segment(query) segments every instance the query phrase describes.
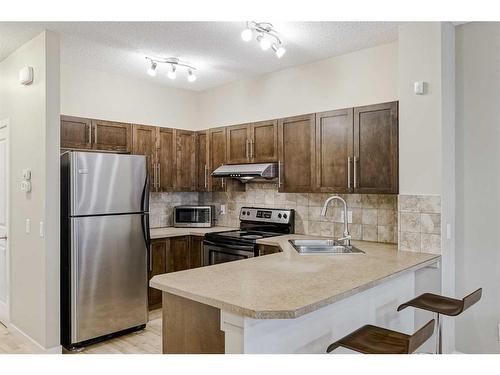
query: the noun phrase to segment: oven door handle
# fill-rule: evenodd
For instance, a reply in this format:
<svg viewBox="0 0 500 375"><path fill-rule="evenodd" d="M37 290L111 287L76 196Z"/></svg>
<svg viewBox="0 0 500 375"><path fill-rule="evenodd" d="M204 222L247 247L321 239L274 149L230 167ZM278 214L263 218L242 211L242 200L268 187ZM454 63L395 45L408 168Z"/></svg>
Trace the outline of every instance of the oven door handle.
<svg viewBox="0 0 500 375"><path fill-rule="evenodd" d="M253 245L242 246L238 245L229 244L221 243L216 243L205 239L203 242L205 246L206 245L218 248L225 249L230 249L241 250L251 252L253 252Z"/></svg>

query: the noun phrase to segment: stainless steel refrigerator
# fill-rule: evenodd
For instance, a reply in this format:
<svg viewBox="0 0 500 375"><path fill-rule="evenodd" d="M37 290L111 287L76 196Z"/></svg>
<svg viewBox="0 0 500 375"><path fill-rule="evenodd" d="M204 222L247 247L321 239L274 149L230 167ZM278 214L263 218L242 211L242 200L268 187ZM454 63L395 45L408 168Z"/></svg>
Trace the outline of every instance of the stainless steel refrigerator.
<svg viewBox="0 0 500 375"><path fill-rule="evenodd" d="M144 328L148 318L147 298L149 233L149 187L145 156L71 151L61 155L61 342L65 347L74 348L131 331Z"/></svg>

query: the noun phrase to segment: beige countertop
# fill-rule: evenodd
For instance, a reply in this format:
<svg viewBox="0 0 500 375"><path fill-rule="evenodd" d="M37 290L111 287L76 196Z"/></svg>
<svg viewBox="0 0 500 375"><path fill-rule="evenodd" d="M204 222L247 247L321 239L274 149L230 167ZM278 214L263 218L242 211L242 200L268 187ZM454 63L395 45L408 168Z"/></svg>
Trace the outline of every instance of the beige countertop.
<svg viewBox="0 0 500 375"><path fill-rule="evenodd" d="M150 233L151 239L165 238L189 235L203 236L207 233L214 232L219 232L233 230L238 229L238 228L218 226L207 228L177 228L173 227L153 228L150 229Z"/></svg>
<svg viewBox="0 0 500 375"><path fill-rule="evenodd" d="M299 255L287 241L293 238L316 238L312 236L298 235L288 235L258 240L257 243L280 246L283 252L244 260L154 276L150 282L151 287L241 315L259 319L285 319L296 318L372 287L406 272L411 272L435 263L439 260L441 255L398 251L396 245L362 241L353 241L353 245L363 250L366 254L312 255Z"/></svg>

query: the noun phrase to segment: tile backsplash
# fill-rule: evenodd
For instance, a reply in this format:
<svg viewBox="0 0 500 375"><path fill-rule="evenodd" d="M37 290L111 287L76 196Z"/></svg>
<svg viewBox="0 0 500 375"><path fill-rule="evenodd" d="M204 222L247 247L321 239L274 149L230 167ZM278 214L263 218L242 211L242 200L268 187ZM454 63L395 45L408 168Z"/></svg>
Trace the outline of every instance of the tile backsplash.
<svg viewBox="0 0 500 375"><path fill-rule="evenodd" d="M175 193L150 193L150 227L153 228L171 226L173 225L173 208L178 205L191 204L198 204L198 193L194 192L179 192Z"/></svg>
<svg viewBox="0 0 500 375"><path fill-rule="evenodd" d="M419 252L436 253L441 253L441 200L439 195L398 195L398 234L399 238L398 242L400 250Z"/></svg>
<svg viewBox="0 0 500 375"><path fill-rule="evenodd" d="M332 194L322 193L279 193L276 184L270 183L252 183L247 185L245 192L224 192L200 193L200 204L214 204L218 213L222 204L226 205L226 214L217 216L219 225L232 226L239 226L239 212L242 206L285 208L294 209L296 213L295 222L295 232L301 234L341 237L343 230L342 206L338 201L329 207L326 218L320 215L322 204ZM352 223L348 226L353 239L393 243L397 243L398 232L397 213L397 195L376 195L346 194L342 195L348 203L348 210L352 212Z"/></svg>
<svg viewBox="0 0 500 375"><path fill-rule="evenodd" d="M326 218L320 215L322 204L332 194L324 193L279 193L275 183L249 183L244 192L222 192L200 193L193 192L177 193L151 193L150 198L150 224L151 228L173 226L173 208L178 205L187 204L215 204L218 225L237 227L239 223L239 214L241 207L245 206L294 209L296 214L295 221L295 233L303 234L342 237L343 228L343 207L338 201L329 207ZM391 243L397 243L400 250L419 252L441 253L441 231L440 196L407 195L343 194L352 213L352 222L348 225L353 239ZM220 208L222 204L226 205L226 214L220 214Z"/></svg>

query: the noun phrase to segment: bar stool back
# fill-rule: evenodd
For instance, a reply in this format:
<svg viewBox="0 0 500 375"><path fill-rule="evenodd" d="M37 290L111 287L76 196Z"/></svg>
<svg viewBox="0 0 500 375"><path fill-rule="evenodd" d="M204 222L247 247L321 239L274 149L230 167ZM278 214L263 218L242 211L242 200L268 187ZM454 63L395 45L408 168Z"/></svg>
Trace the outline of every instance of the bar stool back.
<svg viewBox="0 0 500 375"><path fill-rule="evenodd" d="M441 329L440 314L451 316L457 316L479 301L482 295L482 288L480 288L460 300L443 296L430 293L425 293L407 302L400 305L396 311L400 311L410 306L424 310L430 311L436 313L436 354L442 354L442 334Z"/></svg>

